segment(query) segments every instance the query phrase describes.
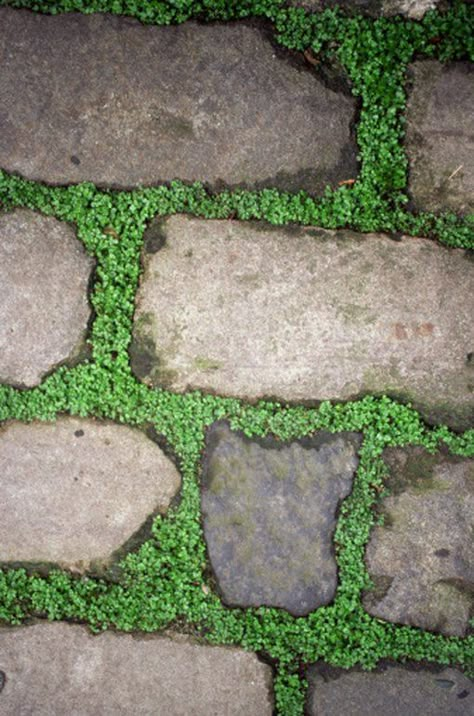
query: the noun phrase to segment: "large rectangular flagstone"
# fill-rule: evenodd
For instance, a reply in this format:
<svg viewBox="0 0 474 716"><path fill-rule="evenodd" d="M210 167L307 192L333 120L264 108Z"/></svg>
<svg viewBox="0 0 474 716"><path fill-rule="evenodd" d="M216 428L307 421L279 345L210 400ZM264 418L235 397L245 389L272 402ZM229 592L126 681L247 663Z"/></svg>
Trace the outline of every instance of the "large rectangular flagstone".
<svg viewBox="0 0 474 716"><path fill-rule="evenodd" d="M356 101L326 87L300 53L274 49L267 26L247 23L201 24L193 22L167 27L146 26L130 18L101 15L62 14L54 18L6 8L0 10L0 167L31 178L58 184L88 180L104 186L126 187L172 180L199 180L214 184L274 185L284 188L320 192L325 186L357 175L356 147L351 130Z"/></svg>
<svg viewBox="0 0 474 716"><path fill-rule="evenodd" d="M82 626L61 623L39 623L28 627L0 630L0 713L4 716L110 716L269 716L272 712L271 667L258 661L257 656L238 649L204 646L184 637L140 637L109 632L94 637Z"/></svg>
<svg viewBox="0 0 474 716"><path fill-rule="evenodd" d="M382 235L363 236L343 231L266 229L258 225L227 221L208 221L177 216L150 226L146 244L153 251L161 240L163 248L144 257L145 266L138 293L132 350L132 369L146 383L182 391L190 387L251 399L269 396L292 401L352 398L366 392L381 392L412 399L430 416L456 424L469 423L473 413L474 267L464 251L447 249L429 240L406 238L398 242Z"/></svg>

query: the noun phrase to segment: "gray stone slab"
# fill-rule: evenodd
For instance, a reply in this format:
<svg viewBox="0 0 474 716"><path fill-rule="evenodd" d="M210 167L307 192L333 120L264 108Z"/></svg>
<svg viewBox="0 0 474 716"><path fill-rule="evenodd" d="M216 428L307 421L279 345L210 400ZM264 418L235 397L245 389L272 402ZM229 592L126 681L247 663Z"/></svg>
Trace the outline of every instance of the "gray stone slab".
<svg viewBox="0 0 474 716"><path fill-rule="evenodd" d="M387 483L392 494L383 500L381 508L386 524L374 528L366 552L367 567L375 583L375 590L365 596L364 605L372 615L394 622L415 626L453 636L465 636L470 618L474 617L474 558L473 545L474 523L474 460L429 454L424 449L415 447L404 449L390 449L385 452L384 457L391 471Z"/></svg>
<svg viewBox="0 0 474 716"><path fill-rule="evenodd" d="M367 392L386 393L413 402L429 420L443 420L455 427L472 426L474 407L474 364L471 357L474 344L474 274L472 262L463 250L452 250L425 239L404 238L398 242L382 235L357 235L350 232L276 228L231 221L208 221L177 216L151 226L146 239L150 252L165 243L156 253L143 256L145 266L138 292L132 351L132 369L147 385L164 385L180 392L190 387L251 399L268 396L292 401L354 398Z"/></svg>
<svg viewBox="0 0 474 716"><path fill-rule="evenodd" d="M225 601L229 604L243 607L264 605L284 608L296 616L306 615L320 605L329 603L334 596L337 584L337 570L332 542L336 521L336 511L341 500L349 494L358 462L356 452L361 439L354 433L335 435L321 433L310 440L283 445L274 440L251 441L240 434L231 431L225 423L216 423L207 435L207 453L202 482L202 510L205 536L212 566Z"/></svg>
<svg viewBox="0 0 474 716"><path fill-rule="evenodd" d="M467 716L474 712L474 683L457 669L412 665L404 667L392 664L385 664L374 672L365 672L354 669L345 671L318 664L309 669L309 695L306 712L308 716L339 716L346 714L352 716L440 716Z"/></svg>
<svg viewBox="0 0 474 716"><path fill-rule="evenodd" d="M474 212L474 68L472 63L456 62L445 65L432 60L414 62L410 67L412 88L409 92L407 110L406 145L410 164L409 187L416 208L432 211L453 210L462 213Z"/></svg>
<svg viewBox="0 0 474 716"><path fill-rule="evenodd" d="M233 23L204 25L193 22L167 27L146 26L129 18L101 15L86 16L74 13L51 17L5 8L0 10L0 166L28 177L58 183L88 180L105 186L126 187L167 181L176 178L234 185L268 185L319 192L326 186L357 175L356 146L349 126L354 118L355 100L326 88L300 54L276 50L269 38L268 26Z"/></svg>
<svg viewBox="0 0 474 716"><path fill-rule="evenodd" d="M5 675L4 687L0 694L0 709L3 716L22 716L30 713L36 716L148 716L159 714L176 716L271 716L273 700L271 689L271 668L260 662L255 655L237 649L203 646L183 637L170 638L150 636L141 637L108 632L94 637L83 627L60 623L40 623L28 627L0 630L0 669Z"/></svg>
<svg viewBox="0 0 474 716"><path fill-rule="evenodd" d="M106 561L145 521L150 514L156 512L164 513L180 485L180 477L176 468L155 443L138 430L109 423L64 417L53 423L7 423L0 430L0 561L54 562L77 569L85 569L93 561Z"/></svg>
<svg viewBox="0 0 474 716"><path fill-rule="evenodd" d="M60 363L77 357L83 348L91 312L87 292L93 264L70 226L51 217L45 217L28 210L19 210L0 215L0 382L30 387L40 383L43 376Z"/></svg>

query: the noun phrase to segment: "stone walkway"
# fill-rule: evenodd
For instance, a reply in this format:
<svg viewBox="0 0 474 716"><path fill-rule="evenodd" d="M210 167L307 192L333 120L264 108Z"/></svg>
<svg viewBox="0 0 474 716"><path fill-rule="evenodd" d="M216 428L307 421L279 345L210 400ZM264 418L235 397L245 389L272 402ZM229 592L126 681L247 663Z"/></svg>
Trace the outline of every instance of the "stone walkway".
<svg viewBox="0 0 474 716"><path fill-rule="evenodd" d="M275 189L321 197L326 189L351 188L361 171L357 132L362 107L339 61L329 65L310 50L286 49L277 43L271 23L263 19L158 26L115 15L70 13L53 16L2 6L0 16L0 268L0 715L76 715L317 716L439 716L474 713L474 320L473 240L462 248L402 231L359 233L328 218L325 227L240 220L235 211L207 213L190 199L185 210L155 210L153 187L174 181L203 182L210 195L254 200L247 190ZM474 208L474 71L466 55L447 63L417 55L407 70L406 149L409 164L407 213L456 211L448 222L465 227ZM340 3L351 13L419 18L436 2L368 2ZM317 12L334 2L287 2Z"/></svg>

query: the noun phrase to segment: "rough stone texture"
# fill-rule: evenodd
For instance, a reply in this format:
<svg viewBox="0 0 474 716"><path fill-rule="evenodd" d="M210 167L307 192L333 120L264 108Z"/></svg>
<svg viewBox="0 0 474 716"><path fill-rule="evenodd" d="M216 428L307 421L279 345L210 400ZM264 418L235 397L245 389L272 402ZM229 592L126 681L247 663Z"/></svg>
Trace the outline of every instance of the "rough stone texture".
<svg viewBox="0 0 474 716"><path fill-rule="evenodd" d="M0 630L0 668L6 675L4 688L0 695L0 712L6 716L33 714L37 716L100 716L168 714L174 716L272 716L271 668L258 661L255 655L240 650L199 645L186 638L141 637L108 632L94 637L84 627L58 623Z"/></svg>
<svg viewBox="0 0 474 716"><path fill-rule="evenodd" d="M407 238L397 242L380 235L363 236L343 231L264 229L260 226L230 221L207 221L177 216L151 226L147 236L148 251L157 251L145 257L145 268L138 294L133 346L131 352L133 370L144 382L183 391L189 386L252 399L269 396L291 401L353 398L365 392L386 393L411 400L429 420L442 420L455 427L470 426L473 418L474 351L474 273L472 263L462 250L449 250L430 240Z"/></svg>
<svg viewBox="0 0 474 716"><path fill-rule="evenodd" d="M442 0L290 0L288 5L300 6L313 11L320 11L328 7L341 6L346 12L361 13L376 17L381 15L390 16L397 14L404 15L411 19L421 19L427 11L438 7L442 8L448 4Z"/></svg>
<svg viewBox="0 0 474 716"><path fill-rule="evenodd" d="M385 516L385 525L374 528L366 553L367 566L376 586L375 591L369 592L364 601L367 610L376 617L456 636L465 635L470 617L474 616L474 557L473 548L474 520L474 461L429 454L423 448L416 448L386 450L385 457L391 473L387 484L393 493L382 501L382 511Z"/></svg>
<svg viewBox="0 0 474 716"><path fill-rule="evenodd" d="M180 485L180 477L174 465L162 452L159 447L138 430L113 424L64 417L52 424L40 423L25 424L7 423L0 431L0 561L36 561L56 562L84 569L92 560L104 560L136 531L151 513L158 511L164 513Z"/></svg>
<svg viewBox="0 0 474 716"><path fill-rule="evenodd" d="M283 607L298 617L333 599L337 583L337 571L332 544L336 512L339 502L349 494L357 464L356 449L360 441L356 434L333 435L325 433L303 443L294 442L286 445L267 439L258 443L230 430L225 423L217 423L209 432L207 440L207 458L203 476L202 507L205 534L211 563L225 601L230 605Z"/></svg>
<svg viewBox="0 0 474 716"><path fill-rule="evenodd" d="M86 294L93 264L69 225L50 217L45 217L28 210L18 210L7 214L0 214L0 381L28 387L38 384L44 375L65 359L74 358L82 347L91 311Z"/></svg>
<svg viewBox="0 0 474 716"><path fill-rule="evenodd" d="M466 716L473 713L474 705L474 691L472 681L459 671L451 668L429 668L401 666L385 664L375 672L365 672L354 669L346 671L319 664L310 668L308 674L310 687L307 705L307 716L340 716L345 713L354 716L448 716Z"/></svg>
<svg viewBox="0 0 474 716"><path fill-rule="evenodd" d="M0 11L0 167L29 177L55 183L89 180L104 186L127 187L177 179L250 185L268 184L291 189L303 188L319 193L327 183L334 184L357 175L356 148L350 129L356 107L353 98L328 90L299 54L274 49L266 30L243 23L201 25L193 22L167 27L146 26L128 18L71 14L51 17L5 8Z"/></svg>
<svg viewBox="0 0 474 716"><path fill-rule="evenodd" d="M417 208L433 211L454 210L463 213L474 212L474 66L467 62L456 62L446 65L433 61L420 61L412 64L410 69L413 86L409 94L407 110L407 128L406 145L410 163L409 188Z"/></svg>
<svg viewBox="0 0 474 716"><path fill-rule="evenodd" d="M404 15L411 19L420 19L425 15L428 10L432 10L443 4L440 0L383 0L382 5L382 14L391 16L392 15L399 14Z"/></svg>

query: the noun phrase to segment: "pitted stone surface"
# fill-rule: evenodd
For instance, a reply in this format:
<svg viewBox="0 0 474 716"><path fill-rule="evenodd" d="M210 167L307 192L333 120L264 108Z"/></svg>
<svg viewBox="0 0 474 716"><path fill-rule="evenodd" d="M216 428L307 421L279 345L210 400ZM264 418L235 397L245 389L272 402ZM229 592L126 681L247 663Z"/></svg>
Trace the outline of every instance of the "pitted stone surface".
<svg viewBox="0 0 474 716"><path fill-rule="evenodd" d="M470 679L461 672L452 668L425 668L415 665L400 666L392 664L386 664L371 673L354 669L347 671L318 664L308 669L309 693L306 713L310 716L339 716L346 714L353 716L447 716L466 716L474 711L474 685Z"/></svg>
<svg viewBox="0 0 474 716"><path fill-rule="evenodd" d="M109 632L94 637L84 627L61 623L41 623L28 627L0 630L0 668L6 675L4 688L0 696L0 711L6 716L33 714L37 716L63 716L68 713L77 716L149 716L153 714L169 714L175 716L272 716L271 668L258 660L256 656L238 649L203 646L183 637L170 638L150 636L140 637Z"/></svg>
<svg viewBox="0 0 474 716"><path fill-rule="evenodd" d="M357 235L352 232L273 228L233 221L208 221L175 216L151 226L147 235L148 254L138 293L131 358L134 372L146 383L182 391L190 387L253 399L269 396L292 401L354 398L367 392L384 393L410 400L430 420L445 421L454 427L471 426L474 412L474 364L469 357L474 349L474 270L464 251L448 249L429 240L410 238L394 241L383 235Z"/></svg>
<svg viewBox="0 0 474 716"><path fill-rule="evenodd" d="M206 462L203 475L202 506L204 529L211 563L225 601L229 604L243 607L265 605L285 608L296 616L305 615L333 598L337 583L337 572L332 543L336 512L339 502L350 493L357 464L356 450L360 439L354 432L335 435L323 433L303 444L296 442L285 445L267 439L257 443L231 431L225 423L217 423L208 433Z"/></svg>
<svg viewBox="0 0 474 716"><path fill-rule="evenodd" d="M69 225L50 217L45 217L28 210L19 210L0 215L0 382L30 387L40 383L43 376L61 362L76 355L84 341L91 312L87 292L93 264Z"/></svg>
<svg viewBox="0 0 474 716"><path fill-rule="evenodd" d="M392 494L381 502L386 524L374 528L366 552L366 560L369 572L375 583L375 590L367 594L364 600L365 607L373 615L390 621L442 632L447 635L464 636L470 619L474 614L474 560L473 545L474 523L474 460L432 455L421 448L391 449L384 453L391 472L387 483Z"/></svg>
<svg viewBox="0 0 474 716"><path fill-rule="evenodd" d="M407 125L406 146L410 165L409 188L417 208L432 211L454 210L463 213L474 212L474 69L472 63L456 62L445 65L434 60L414 62L411 66L412 89L409 93L407 109Z"/></svg>
<svg viewBox="0 0 474 716"><path fill-rule="evenodd" d="M64 14L53 18L6 8L0 10L0 131L0 167L37 180L60 183L90 180L102 186L129 187L178 179L253 186L268 185L315 192L357 174L356 147L350 128L355 109L354 99L327 89L298 53L276 51L264 30L255 25L233 23L204 25L193 22L167 27L146 26L134 20L107 15Z"/></svg>
<svg viewBox="0 0 474 716"><path fill-rule="evenodd" d="M0 561L39 561L54 562L85 569L94 560L105 560L139 528L150 514L156 511L164 513L180 485L180 478L176 468L155 443L138 430L114 424L64 417L53 423L7 423L0 431Z"/></svg>

